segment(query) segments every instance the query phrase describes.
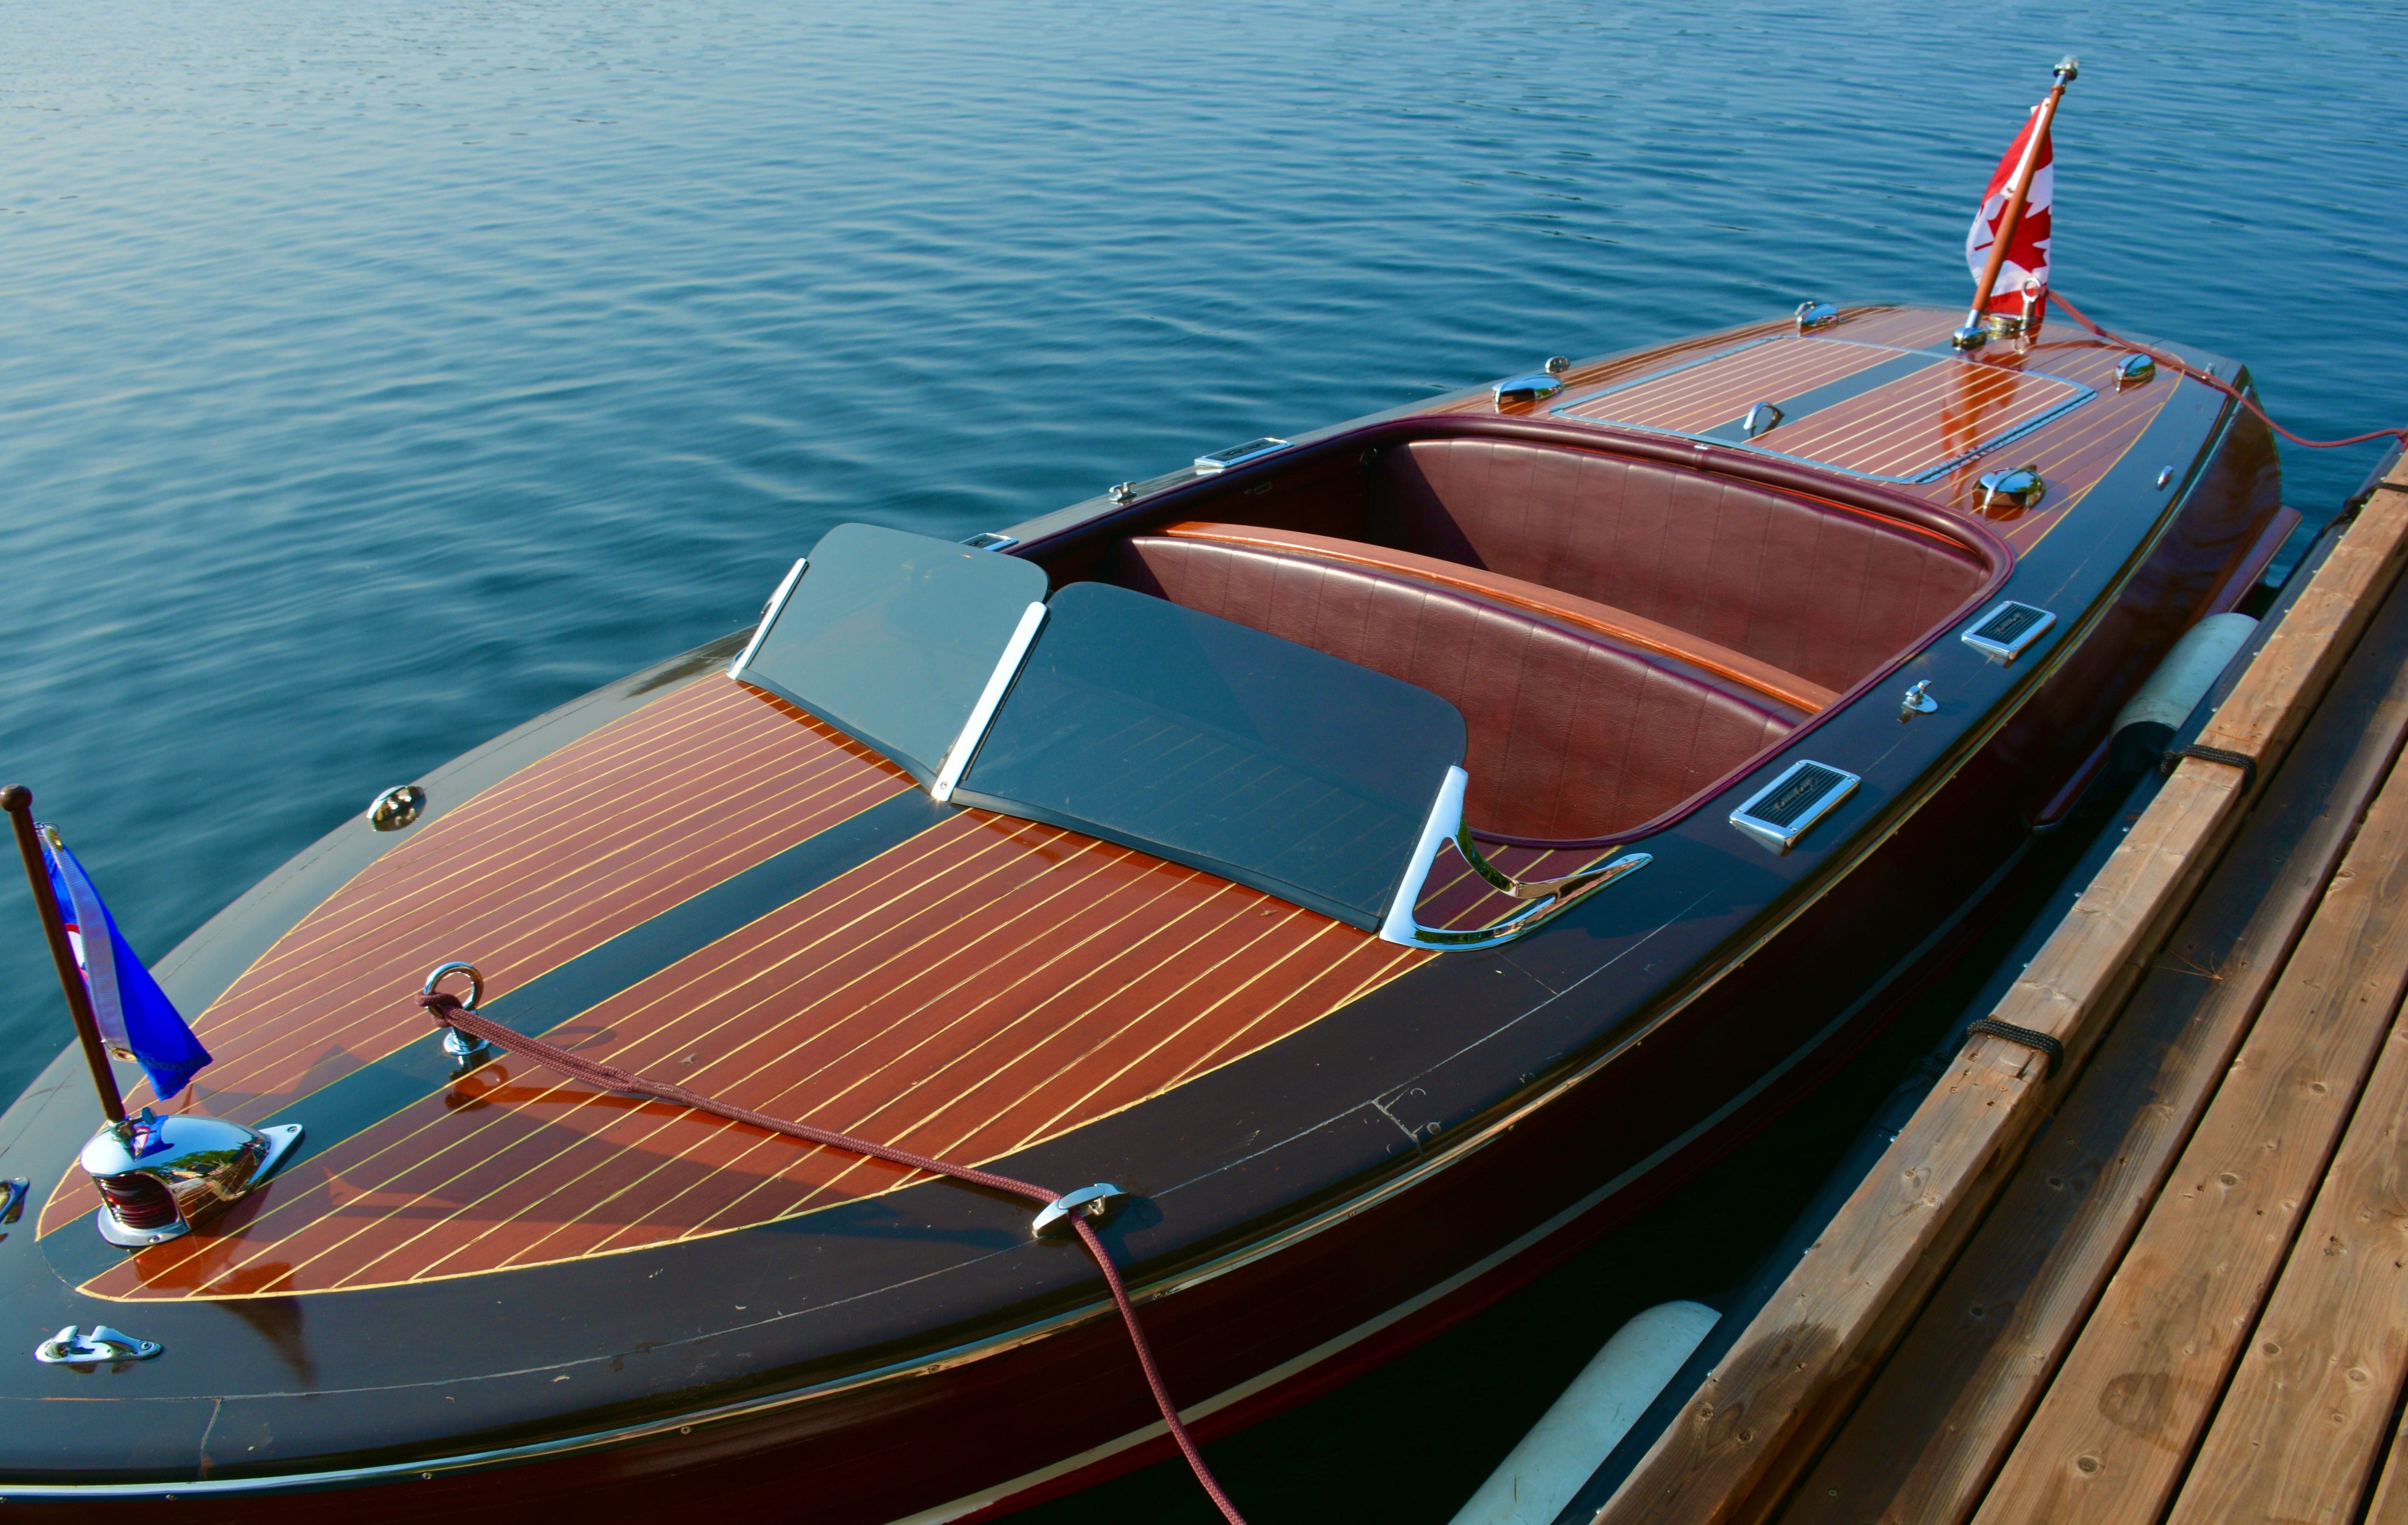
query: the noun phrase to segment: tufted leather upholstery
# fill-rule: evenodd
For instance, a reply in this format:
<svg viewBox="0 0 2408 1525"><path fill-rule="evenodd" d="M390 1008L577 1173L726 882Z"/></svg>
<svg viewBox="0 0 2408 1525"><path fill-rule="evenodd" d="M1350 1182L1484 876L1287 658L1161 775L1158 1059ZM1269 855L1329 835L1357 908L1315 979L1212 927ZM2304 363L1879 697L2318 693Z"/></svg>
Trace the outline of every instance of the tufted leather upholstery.
<svg viewBox="0 0 2408 1525"><path fill-rule="evenodd" d="M1294 550L1203 540L1139 535L1118 546L1103 570L1112 581L1369 666L1443 695L1463 712L1469 732L1467 817L1476 829L1527 838L1591 838L1636 826L1675 805L1795 728L1806 712L1677 660L1594 632L1577 630L1398 571L1319 559Z"/></svg>
<svg viewBox="0 0 2408 1525"><path fill-rule="evenodd" d="M1500 440L1418 440L1383 450L1374 465L1365 538L1397 549L1473 566L1603 604L1704 638L1832 690L1843 691L1905 649L1971 596L1985 577L1971 552L1910 527L1734 481L1627 459Z"/></svg>

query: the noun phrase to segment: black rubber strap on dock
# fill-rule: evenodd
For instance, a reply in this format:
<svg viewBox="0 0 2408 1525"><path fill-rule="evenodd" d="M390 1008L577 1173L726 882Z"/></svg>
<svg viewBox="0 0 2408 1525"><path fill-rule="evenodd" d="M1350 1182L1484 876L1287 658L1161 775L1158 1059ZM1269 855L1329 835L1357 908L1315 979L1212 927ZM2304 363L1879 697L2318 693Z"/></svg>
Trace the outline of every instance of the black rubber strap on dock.
<svg viewBox="0 0 2408 1525"><path fill-rule="evenodd" d="M2168 750L2162 755L2159 766L2161 774L2171 777L2181 759L2191 758L2235 766L2243 772L2242 792L2245 794L2254 788L2257 777L2256 759L2235 751L2204 746L2192 745Z"/></svg>
<svg viewBox="0 0 2408 1525"><path fill-rule="evenodd" d="M2052 1035L1989 1018L1982 1018L1969 1024L1965 1033L1968 1038L1983 1035L1996 1036L2025 1046L2043 1054L2053 1062L2061 1062L2065 1052L2060 1042Z"/></svg>

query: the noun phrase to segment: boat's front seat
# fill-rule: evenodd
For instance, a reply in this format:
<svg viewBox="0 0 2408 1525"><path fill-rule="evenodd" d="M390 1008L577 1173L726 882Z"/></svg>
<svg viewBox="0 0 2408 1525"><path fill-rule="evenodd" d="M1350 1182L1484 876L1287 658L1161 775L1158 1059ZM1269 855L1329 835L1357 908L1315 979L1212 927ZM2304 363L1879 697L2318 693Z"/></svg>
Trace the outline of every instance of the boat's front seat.
<svg viewBox="0 0 2408 1525"><path fill-rule="evenodd" d="M1240 526L1181 525L1168 534L1131 537L1118 545L1102 571L1111 581L1322 650L1426 688L1454 702L1467 720L1471 787L1466 812L1474 829L1534 841L1599 837L1640 825L1693 795L1794 730L1813 709L1657 648L1537 610L1549 591L1530 587L1518 604L1508 578L1482 590L1426 575L1412 564L1381 565L1329 550L1395 555L1362 546Z"/></svg>

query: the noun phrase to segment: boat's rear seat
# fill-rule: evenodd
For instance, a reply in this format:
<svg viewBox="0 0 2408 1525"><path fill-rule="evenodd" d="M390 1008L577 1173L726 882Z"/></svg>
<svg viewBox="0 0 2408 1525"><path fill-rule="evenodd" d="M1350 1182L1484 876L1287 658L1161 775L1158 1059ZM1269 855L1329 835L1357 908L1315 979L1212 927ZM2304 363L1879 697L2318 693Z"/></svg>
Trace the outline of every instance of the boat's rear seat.
<svg viewBox="0 0 2408 1525"><path fill-rule="evenodd" d="M1297 642L1419 685L1450 699L1467 720L1471 788L1466 812L1474 828L1513 837L1558 840L1602 836L1638 825L1672 807L1790 732L1832 695L1729 650L1645 622L1616 631L1615 611L1497 575L1354 542L1240 525L1184 524L1121 542L1103 570L1111 581Z"/></svg>
<svg viewBox="0 0 2408 1525"><path fill-rule="evenodd" d="M1369 474L1360 539L1586 598L1749 656L1829 690L1845 691L1912 647L1981 589L1985 570L1966 548L1903 523L1735 480L1643 461L1503 439L1442 438L1412 441L1381 450Z"/></svg>

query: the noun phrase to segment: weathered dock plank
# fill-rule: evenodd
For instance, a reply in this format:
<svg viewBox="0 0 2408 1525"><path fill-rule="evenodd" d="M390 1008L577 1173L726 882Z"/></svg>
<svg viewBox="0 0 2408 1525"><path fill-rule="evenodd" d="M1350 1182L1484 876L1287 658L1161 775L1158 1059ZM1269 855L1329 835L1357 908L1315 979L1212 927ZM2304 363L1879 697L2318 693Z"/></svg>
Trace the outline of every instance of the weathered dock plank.
<svg viewBox="0 0 2408 1525"><path fill-rule="evenodd" d="M2408 732L2408 592L2396 585L2333 688L2252 811L2239 836L2000 1198L1782 1518L1785 1525L1957 1525L1968 1518L2093 1305L2262 1004Z"/></svg>
<svg viewBox="0 0 2408 1525"><path fill-rule="evenodd" d="M2408 1366L2408 1027L2395 1020L2336 1155L2263 1314L2251 1334L2167 1525L2351 1521L2391 1432L2394 1410Z"/></svg>
<svg viewBox="0 0 2408 1525"><path fill-rule="evenodd" d="M1976 1525L2155 1519L2171 1498L2295 1235L2408 984L2408 771L2394 768L2227 1076L2093 1312L1974 1516Z"/></svg>

